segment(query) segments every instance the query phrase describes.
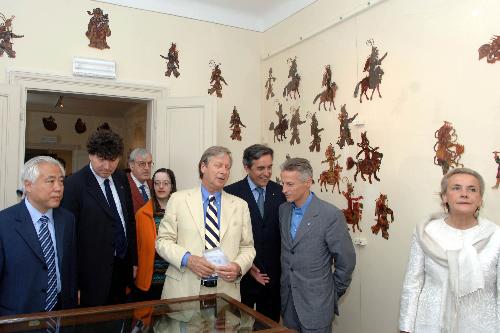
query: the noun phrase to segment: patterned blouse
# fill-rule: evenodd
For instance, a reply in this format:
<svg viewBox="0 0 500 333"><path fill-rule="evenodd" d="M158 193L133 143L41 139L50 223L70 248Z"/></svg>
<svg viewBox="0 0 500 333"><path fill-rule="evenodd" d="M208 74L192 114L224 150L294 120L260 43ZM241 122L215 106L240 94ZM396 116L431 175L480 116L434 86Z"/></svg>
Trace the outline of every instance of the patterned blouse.
<svg viewBox="0 0 500 333"><path fill-rule="evenodd" d="M152 283L155 284L163 284L165 280L165 274L167 269L169 265L169 263L159 256L158 253L155 253L155 256L153 274ZM156 231L158 234L158 229L160 222L162 219L162 217L154 217L154 219L156 227Z"/></svg>

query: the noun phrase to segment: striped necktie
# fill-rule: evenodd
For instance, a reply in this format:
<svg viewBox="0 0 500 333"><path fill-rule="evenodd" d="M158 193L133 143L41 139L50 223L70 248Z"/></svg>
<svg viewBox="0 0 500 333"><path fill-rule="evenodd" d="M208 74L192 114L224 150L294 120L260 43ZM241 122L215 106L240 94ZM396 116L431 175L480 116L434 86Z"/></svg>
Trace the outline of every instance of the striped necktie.
<svg viewBox="0 0 500 333"><path fill-rule="evenodd" d="M258 193L257 205L260 213L262 218L263 216L264 218L264 189L261 187L256 187L256 189Z"/></svg>
<svg viewBox="0 0 500 333"><path fill-rule="evenodd" d="M49 219L47 216L43 215L39 220L41 223L38 236L47 267L48 277L48 286L46 292L46 298L45 311L51 311L57 303L57 283L56 268L55 253L53 244L51 236L48 227L48 223Z"/></svg>
<svg viewBox="0 0 500 333"><path fill-rule="evenodd" d="M141 185L139 188L141 192L142 196L142 197L144 201L145 202L149 201L149 198L146 191L145 190L145 185Z"/></svg>
<svg viewBox="0 0 500 333"><path fill-rule="evenodd" d="M205 249L211 249L219 246L220 244L219 231L219 227L217 209L215 203L215 195L210 195L208 200L209 200L206 213L205 224Z"/></svg>

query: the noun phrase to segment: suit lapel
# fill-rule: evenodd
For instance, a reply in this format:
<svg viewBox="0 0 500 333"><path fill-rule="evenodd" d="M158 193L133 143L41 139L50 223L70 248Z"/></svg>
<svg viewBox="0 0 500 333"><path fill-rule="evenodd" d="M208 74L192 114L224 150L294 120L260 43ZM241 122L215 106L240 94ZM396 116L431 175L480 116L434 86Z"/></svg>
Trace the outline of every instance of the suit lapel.
<svg viewBox="0 0 500 333"><path fill-rule="evenodd" d="M195 224L204 243L205 240L205 232L203 210L203 205L201 192L201 188L199 187L187 192L186 199L186 203L188 207L191 214L193 223Z"/></svg>
<svg viewBox="0 0 500 333"><path fill-rule="evenodd" d="M62 219L59 209L55 208L54 210L53 208L53 215L55 234L56 242L56 246L58 258L59 267L62 267L62 265L64 254L63 250L64 250L63 244L64 244L65 223Z"/></svg>
<svg viewBox="0 0 500 333"><path fill-rule="evenodd" d="M231 221L233 220L233 215L235 211L235 207L233 203L233 198L226 193L227 192L222 191L221 200L221 215L219 219L220 233L220 240L222 241L223 237L227 230L230 222Z"/></svg>
<svg viewBox="0 0 500 333"><path fill-rule="evenodd" d="M115 172L112 176L116 191L117 191L119 198L123 216L126 222L128 214L127 210L125 198L125 189L123 185L119 180Z"/></svg>
<svg viewBox="0 0 500 333"><path fill-rule="evenodd" d="M92 172L89 166L87 166L86 173L87 173L86 190L91 198L92 197L103 210L114 219L115 215L111 210L108 204L105 196L96 178Z"/></svg>
<svg viewBox="0 0 500 333"><path fill-rule="evenodd" d="M294 247L298 243L311 228L319 215L319 203L316 197L314 195L306 211L298 228L294 242Z"/></svg>
<svg viewBox="0 0 500 333"><path fill-rule="evenodd" d="M241 198L247 202L249 206L249 210L257 213L258 214L254 214L259 217L259 221L263 224L263 219L260 214L257 204L257 203L248 183L248 181L247 176L243 181L243 186L244 190L243 195L245 197Z"/></svg>
<svg viewBox="0 0 500 333"><path fill-rule="evenodd" d="M292 242L290 231L291 227L291 213L292 207L291 209L291 204L287 202L282 206L285 207L283 211L283 216L280 217L281 229L283 233L284 240L289 244L293 243Z"/></svg>
<svg viewBox="0 0 500 333"><path fill-rule="evenodd" d="M270 212L270 209L272 209L274 203L279 193L274 192L272 188L271 187L271 183L270 181L266 187L266 190L264 208L264 217L269 216ZM263 219L263 224L265 221L265 219Z"/></svg>
<svg viewBox="0 0 500 333"><path fill-rule="evenodd" d="M37 257L43 262L45 261L37 234L29 213L24 201L22 201L18 204L19 206L19 214L16 219L16 223L15 227L17 231L20 236L32 250Z"/></svg>

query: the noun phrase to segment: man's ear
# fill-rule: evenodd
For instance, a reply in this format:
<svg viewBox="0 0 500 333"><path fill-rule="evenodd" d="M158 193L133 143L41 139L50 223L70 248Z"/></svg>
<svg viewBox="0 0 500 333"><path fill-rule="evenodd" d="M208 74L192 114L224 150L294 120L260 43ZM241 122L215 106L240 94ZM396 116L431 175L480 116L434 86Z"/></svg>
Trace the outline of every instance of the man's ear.
<svg viewBox="0 0 500 333"><path fill-rule="evenodd" d="M28 193L30 193L32 189L32 183L26 180L24 181L24 185L25 191L24 189L25 194Z"/></svg>
<svg viewBox="0 0 500 333"><path fill-rule="evenodd" d="M309 177L307 181L306 182L308 186L309 187L313 186L312 185L313 180L312 177Z"/></svg>

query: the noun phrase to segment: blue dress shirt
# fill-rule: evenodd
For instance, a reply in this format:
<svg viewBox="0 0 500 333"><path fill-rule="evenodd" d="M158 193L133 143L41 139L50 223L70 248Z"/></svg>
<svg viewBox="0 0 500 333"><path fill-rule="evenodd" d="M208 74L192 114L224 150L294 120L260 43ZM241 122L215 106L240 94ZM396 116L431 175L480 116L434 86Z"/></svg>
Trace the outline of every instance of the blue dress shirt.
<svg viewBox="0 0 500 333"><path fill-rule="evenodd" d="M208 199L210 195L212 195L202 184L201 187L202 198L203 208L203 220L205 224L206 215L206 213L208 206ZM221 213L221 191L213 193L215 197L215 205L217 209L217 214L219 226L219 231L220 229ZM191 255L191 253L190 252L186 252L181 261L181 267L186 267L188 259Z"/></svg>
<svg viewBox="0 0 500 333"><path fill-rule="evenodd" d="M297 207L294 202L293 204L292 202L292 211L291 224L290 231L292 240L294 240L298 229L301 222L304 216L306 211L312 200L314 193L311 192L308 197L306 201L302 207Z"/></svg>
<svg viewBox="0 0 500 333"><path fill-rule="evenodd" d="M61 283L59 267L57 251L54 223L53 214L53 210L49 209L45 214L43 214L31 205L27 197L24 201L29 213L38 236L41 226L40 219L43 215L47 216L49 220L47 224L54 248L55 260L56 265L57 287L57 291L60 292L61 290Z"/></svg>
<svg viewBox="0 0 500 333"><path fill-rule="evenodd" d="M258 202L259 192L257 191L257 187L258 187L251 179L248 175L247 180L249 185L252 193L256 202ZM266 189L265 187L261 187L263 189L263 193L264 203L265 201L266 193Z"/></svg>

